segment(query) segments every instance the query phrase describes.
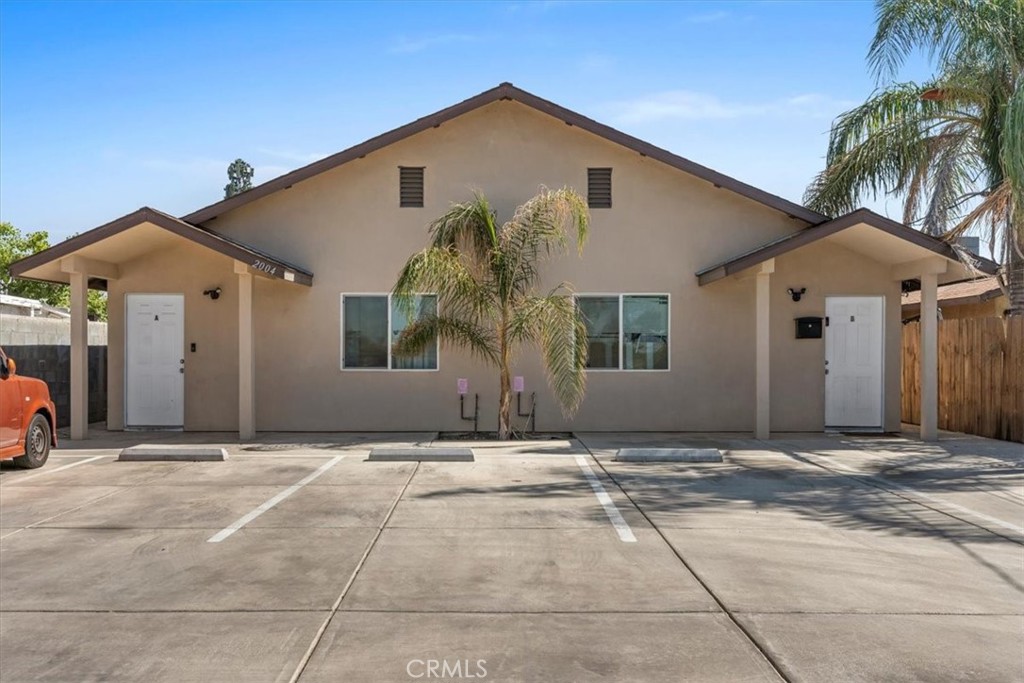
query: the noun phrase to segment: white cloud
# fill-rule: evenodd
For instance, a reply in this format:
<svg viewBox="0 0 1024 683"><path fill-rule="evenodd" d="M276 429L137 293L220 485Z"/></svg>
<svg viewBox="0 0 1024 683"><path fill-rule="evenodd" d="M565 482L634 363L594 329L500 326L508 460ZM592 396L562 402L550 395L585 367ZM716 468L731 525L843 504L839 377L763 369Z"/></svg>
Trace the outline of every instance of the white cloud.
<svg viewBox="0 0 1024 683"><path fill-rule="evenodd" d="M389 49L390 52L400 54L408 54L417 53L432 48L455 44L482 43L483 37L473 34L453 33L423 36L417 38L403 37L398 37Z"/></svg>
<svg viewBox="0 0 1024 683"><path fill-rule="evenodd" d="M853 105L852 101L836 99L826 95L812 93L759 102L726 102L714 94L683 90L675 90L651 94L631 100L613 102L604 107L610 117L620 123L646 123L671 120L715 120L760 117L830 118Z"/></svg>

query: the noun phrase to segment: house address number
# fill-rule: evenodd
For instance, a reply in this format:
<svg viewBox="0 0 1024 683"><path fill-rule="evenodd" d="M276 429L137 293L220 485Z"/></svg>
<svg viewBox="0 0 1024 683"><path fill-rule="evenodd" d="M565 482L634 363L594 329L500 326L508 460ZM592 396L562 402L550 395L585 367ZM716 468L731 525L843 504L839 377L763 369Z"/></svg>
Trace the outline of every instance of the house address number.
<svg viewBox="0 0 1024 683"><path fill-rule="evenodd" d="M278 267L267 263L257 258L252 264L253 268L262 272L264 272L270 275L276 276Z"/></svg>

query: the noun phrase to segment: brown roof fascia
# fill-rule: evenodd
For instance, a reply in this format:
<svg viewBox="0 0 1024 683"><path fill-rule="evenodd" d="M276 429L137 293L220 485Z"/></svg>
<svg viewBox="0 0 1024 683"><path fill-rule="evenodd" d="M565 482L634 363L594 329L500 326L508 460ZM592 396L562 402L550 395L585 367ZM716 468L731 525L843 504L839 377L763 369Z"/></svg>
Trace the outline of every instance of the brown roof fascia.
<svg viewBox="0 0 1024 683"><path fill-rule="evenodd" d="M866 209L861 208L833 220L827 221L774 241L727 261L697 272L698 284L702 286L726 277L841 231L851 226L863 223L923 247L952 260L960 261L960 255L949 244L939 239L925 234ZM976 255L974 267L983 272L993 274L998 270L998 264Z"/></svg>
<svg viewBox="0 0 1024 683"><path fill-rule="evenodd" d="M202 224L228 211L293 185L430 128L436 127L457 117L499 100L513 100L661 162L770 207L809 224L814 224L827 220L826 216L681 157L518 88L510 83L503 83L496 87L449 107L259 185L247 191L205 207L183 217L185 221L195 224Z"/></svg>
<svg viewBox="0 0 1024 683"><path fill-rule="evenodd" d="M312 286L313 274L306 270L287 263L268 254L215 233L205 228L195 226L175 217L148 207L144 207L104 225L66 240L45 250L16 261L9 266L11 274L20 278L24 272L53 261L145 222L151 223L189 240L258 269L262 275L283 280L285 270L294 273L294 282L308 286ZM264 262L268 268L258 268L256 260Z"/></svg>

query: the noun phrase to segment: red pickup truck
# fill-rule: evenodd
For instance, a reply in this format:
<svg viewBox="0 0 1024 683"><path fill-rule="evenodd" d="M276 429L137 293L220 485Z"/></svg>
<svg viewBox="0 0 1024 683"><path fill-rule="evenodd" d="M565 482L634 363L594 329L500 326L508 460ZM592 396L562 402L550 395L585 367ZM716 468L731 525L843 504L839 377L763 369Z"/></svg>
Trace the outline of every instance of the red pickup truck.
<svg viewBox="0 0 1024 683"><path fill-rule="evenodd" d="M12 458L17 466L25 468L39 468L46 462L51 446L57 446L55 431L56 413L46 383L41 380L17 375L15 361L7 356L0 347L0 460Z"/></svg>

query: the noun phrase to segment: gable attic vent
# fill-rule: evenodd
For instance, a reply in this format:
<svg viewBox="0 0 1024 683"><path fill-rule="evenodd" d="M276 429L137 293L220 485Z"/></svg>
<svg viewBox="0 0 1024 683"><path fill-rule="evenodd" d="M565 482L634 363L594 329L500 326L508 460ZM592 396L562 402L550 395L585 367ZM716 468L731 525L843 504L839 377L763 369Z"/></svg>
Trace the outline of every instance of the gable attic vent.
<svg viewBox="0 0 1024 683"><path fill-rule="evenodd" d="M612 208L612 185L611 180L612 168L608 167L602 168L588 168L588 204L590 208Z"/></svg>
<svg viewBox="0 0 1024 683"><path fill-rule="evenodd" d="M424 207L424 167L399 167L400 175L400 207Z"/></svg>

